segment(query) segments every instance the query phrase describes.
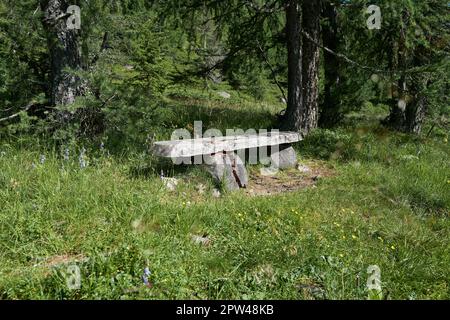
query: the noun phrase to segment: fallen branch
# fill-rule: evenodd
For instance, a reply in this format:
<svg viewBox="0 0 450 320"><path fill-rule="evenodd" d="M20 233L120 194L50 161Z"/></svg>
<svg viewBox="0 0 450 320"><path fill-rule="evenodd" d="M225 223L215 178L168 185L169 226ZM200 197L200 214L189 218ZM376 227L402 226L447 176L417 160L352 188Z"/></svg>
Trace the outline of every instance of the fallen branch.
<svg viewBox="0 0 450 320"><path fill-rule="evenodd" d="M1 118L0 117L0 122L2 122L10 120L15 118L19 116L21 112L25 112L29 110L31 107L35 105L34 101L33 103L28 104L24 109L14 114L7 117Z"/></svg>

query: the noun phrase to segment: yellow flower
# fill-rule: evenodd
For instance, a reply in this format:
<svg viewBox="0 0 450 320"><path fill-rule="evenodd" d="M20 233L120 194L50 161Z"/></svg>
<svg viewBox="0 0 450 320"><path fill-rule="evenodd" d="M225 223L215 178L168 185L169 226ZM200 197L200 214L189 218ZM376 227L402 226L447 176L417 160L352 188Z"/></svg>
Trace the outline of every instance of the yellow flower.
<svg viewBox="0 0 450 320"><path fill-rule="evenodd" d="M393 250L395 250L396 249L394 245L392 245L391 248Z"/></svg>
<svg viewBox="0 0 450 320"><path fill-rule="evenodd" d="M352 234L352 237L353 239L357 239L357 236Z"/></svg>
<svg viewBox="0 0 450 320"><path fill-rule="evenodd" d="M344 256L342 253L338 255L341 257L342 259Z"/></svg>
<svg viewBox="0 0 450 320"><path fill-rule="evenodd" d="M346 237L345 234L344 236L343 234L342 239L344 239L345 241Z"/></svg>
<svg viewBox="0 0 450 320"><path fill-rule="evenodd" d="M378 239L383 242L384 242L384 239L382 237L378 236Z"/></svg>

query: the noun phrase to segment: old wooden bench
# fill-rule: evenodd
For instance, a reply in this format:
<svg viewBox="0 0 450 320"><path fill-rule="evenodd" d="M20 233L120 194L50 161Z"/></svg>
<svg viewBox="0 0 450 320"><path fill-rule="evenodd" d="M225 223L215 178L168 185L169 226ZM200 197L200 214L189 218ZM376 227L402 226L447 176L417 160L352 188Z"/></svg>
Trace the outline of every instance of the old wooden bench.
<svg viewBox="0 0 450 320"><path fill-rule="evenodd" d="M155 142L153 146L153 152L155 155L172 159L175 164L198 164L204 165L217 181L224 184L227 189L232 190L246 187L248 183L248 175L245 166L245 155L248 154L250 164L256 164L255 161L266 162L273 169L284 169L297 166L296 154L291 144L302 140L301 134L294 132L267 132L265 133L236 135L217 137L176 140Z"/></svg>

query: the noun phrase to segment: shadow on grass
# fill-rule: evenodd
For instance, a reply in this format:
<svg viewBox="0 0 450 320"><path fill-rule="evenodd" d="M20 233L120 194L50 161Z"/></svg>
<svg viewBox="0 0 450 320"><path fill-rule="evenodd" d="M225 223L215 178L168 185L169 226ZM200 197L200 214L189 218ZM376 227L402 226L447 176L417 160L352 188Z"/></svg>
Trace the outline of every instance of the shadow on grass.
<svg viewBox="0 0 450 320"><path fill-rule="evenodd" d="M154 157L152 156L145 160L141 161L136 164L131 166L129 170L129 174L131 178L146 178L144 179L159 177L162 175L166 177L171 177L186 174L190 169L190 165L175 165L171 159L166 158Z"/></svg>

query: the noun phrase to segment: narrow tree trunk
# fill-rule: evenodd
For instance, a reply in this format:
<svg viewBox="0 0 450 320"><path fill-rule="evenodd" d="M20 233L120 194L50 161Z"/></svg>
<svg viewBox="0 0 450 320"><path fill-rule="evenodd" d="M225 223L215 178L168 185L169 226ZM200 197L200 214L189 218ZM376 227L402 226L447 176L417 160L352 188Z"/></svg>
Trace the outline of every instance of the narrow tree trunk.
<svg viewBox="0 0 450 320"><path fill-rule="evenodd" d="M338 103L336 95L336 90L339 84L340 79L338 69L339 71L339 61L336 56L324 50L324 75L325 79L324 88L324 100L319 119L319 125L325 127L329 127L334 125L340 120L338 107ZM325 24L323 25L322 32L323 45L337 53L339 43L337 17L337 4L333 4L328 0L323 7L322 15L325 19Z"/></svg>
<svg viewBox="0 0 450 320"><path fill-rule="evenodd" d="M302 126L302 107L303 103L302 96L302 61L301 30L301 14L299 0L286 0L286 30L287 40L288 62L288 97L286 113L285 113L281 127L284 130L300 131Z"/></svg>
<svg viewBox="0 0 450 320"><path fill-rule="evenodd" d="M64 0L40 0L41 10L45 13L42 22L47 35L47 39L49 51L51 58L51 95L50 99L53 106L68 105L72 104L77 96L81 95L83 91L83 86L78 76L74 75L69 69L76 71L82 69L80 38L80 31L75 29L69 29L67 26L67 20L69 17L66 12L69 5L68 1ZM71 114L66 111L59 111L58 116L59 120L66 122L70 120Z"/></svg>
<svg viewBox="0 0 450 320"><path fill-rule="evenodd" d="M427 86L427 81L424 75L418 75L410 87L413 94L413 101L407 106L405 114L405 131L409 133L420 134L421 132L423 121L424 121L427 109L427 99L423 92Z"/></svg>
<svg viewBox="0 0 450 320"><path fill-rule="evenodd" d="M319 77L320 49L317 43L320 43L320 13L321 7L320 0L310 0L308 1L303 1L302 10L302 23L303 29L314 41L309 40L304 35L302 41L302 55L302 88L303 106L301 129L306 134L317 127L318 121Z"/></svg>
<svg viewBox="0 0 450 320"><path fill-rule="evenodd" d="M408 133L420 134L421 132L423 122L425 118L426 112L427 102L425 96L420 96L414 103L407 111L406 122L407 126L406 127Z"/></svg>
<svg viewBox="0 0 450 320"><path fill-rule="evenodd" d="M382 122L395 130L409 133L420 134L427 109L427 99L425 95L425 91L428 85L428 80L425 74L419 74L414 76L402 74L398 81L397 95L393 96L391 108L389 116ZM422 61L424 53L418 54L416 47L415 52L408 52L407 40L406 39L407 29L410 25L410 13L405 9L402 13L402 23L399 34L397 53L397 62L391 57L390 66L392 70L398 69L404 71L409 67L422 65L424 61ZM396 57L393 53L391 56Z"/></svg>
<svg viewBox="0 0 450 320"><path fill-rule="evenodd" d="M406 112L406 107L407 107L405 98L407 94L407 87L406 78L403 76L401 76L397 83L397 87L395 90L396 94L393 98L391 102L390 111L388 118L388 125L392 128L399 131L405 131Z"/></svg>
<svg viewBox="0 0 450 320"><path fill-rule="evenodd" d="M426 99L421 96L424 82L420 79L412 79L408 78L403 73L398 80L397 90L394 90L398 93L394 95L391 102L391 109L388 117L383 122L390 127L399 131L411 133L420 133L421 125L425 115L426 103ZM398 42L393 46L396 50L392 56L389 64L392 71L399 70L404 71L410 63L417 65L419 61L411 61L412 54L408 51L406 40L406 31L409 26L409 14L406 10L402 12L403 25L400 30L399 35Z"/></svg>

